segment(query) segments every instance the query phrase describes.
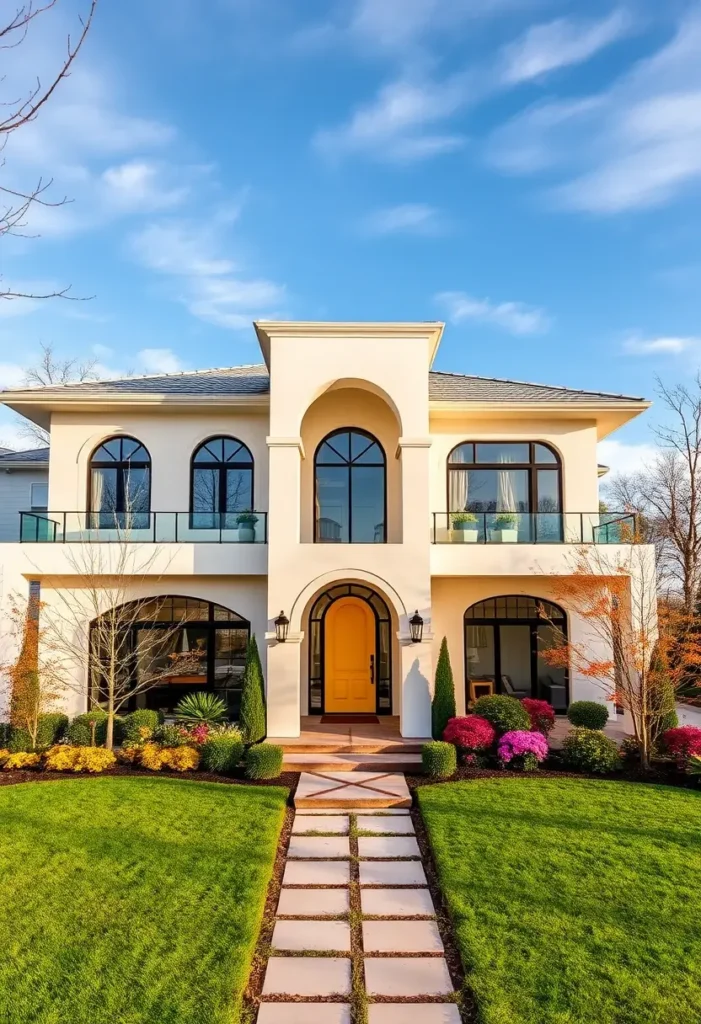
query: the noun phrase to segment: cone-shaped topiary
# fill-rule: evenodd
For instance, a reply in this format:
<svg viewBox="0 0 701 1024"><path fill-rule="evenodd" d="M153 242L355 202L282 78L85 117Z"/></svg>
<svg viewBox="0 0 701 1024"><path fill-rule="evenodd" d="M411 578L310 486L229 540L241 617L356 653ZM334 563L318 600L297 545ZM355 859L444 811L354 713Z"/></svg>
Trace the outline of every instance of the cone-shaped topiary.
<svg viewBox="0 0 701 1024"><path fill-rule="evenodd" d="M265 738L266 732L266 717L262 668L259 656L255 634L250 640L247 646L245 667L243 676L241 704L239 720L239 727L245 744L254 744Z"/></svg>
<svg viewBox="0 0 701 1024"><path fill-rule="evenodd" d="M432 703L432 737L438 741L442 740L444 731L450 719L456 717L456 708L454 684L446 636L442 641L436 671L434 693Z"/></svg>

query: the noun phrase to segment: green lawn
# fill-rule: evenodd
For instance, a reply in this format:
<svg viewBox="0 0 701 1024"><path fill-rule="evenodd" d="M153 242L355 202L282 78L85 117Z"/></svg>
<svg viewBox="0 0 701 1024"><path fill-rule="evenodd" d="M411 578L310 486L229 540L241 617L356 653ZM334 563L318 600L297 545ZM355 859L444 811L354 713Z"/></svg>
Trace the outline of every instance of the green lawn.
<svg viewBox="0 0 701 1024"><path fill-rule="evenodd" d="M419 804L428 828L445 896L452 914L468 981L477 999L480 1024L697 1024L701 1019L701 793L665 787L604 781L501 778L423 787L419 791Z"/></svg>
<svg viewBox="0 0 701 1024"><path fill-rule="evenodd" d="M6 1024L231 1024L236 1020L256 941L284 812L287 790L180 781L163 778L115 778L102 777L0 787L0 1022Z"/></svg>

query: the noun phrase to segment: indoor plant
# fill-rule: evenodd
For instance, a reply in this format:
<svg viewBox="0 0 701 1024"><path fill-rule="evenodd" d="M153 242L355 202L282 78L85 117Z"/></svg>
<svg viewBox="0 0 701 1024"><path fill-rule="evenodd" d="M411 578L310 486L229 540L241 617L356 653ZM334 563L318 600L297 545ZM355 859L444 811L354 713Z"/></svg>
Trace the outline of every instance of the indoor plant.
<svg viewBox="0 0 701 1024"><path fill-rule="evenodd" d="M478 523L478 518L473 512L459 512L451 514L451 540L454 542L469 542L473 543L477 542L479 533L477 525Z"/></svg>

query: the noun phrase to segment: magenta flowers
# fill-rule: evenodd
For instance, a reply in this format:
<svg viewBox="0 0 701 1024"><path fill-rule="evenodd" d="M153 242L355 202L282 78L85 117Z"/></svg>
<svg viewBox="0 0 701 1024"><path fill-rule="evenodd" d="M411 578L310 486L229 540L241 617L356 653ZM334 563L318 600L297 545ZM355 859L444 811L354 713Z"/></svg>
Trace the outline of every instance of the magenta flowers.
<svg viewBox="0 0 701 1024"><path fill-rule="evenodd" d="M541 733L518 730L505 733L500 739L497 752L501 764L533 771L548 755L549 750L547 739Z"/></svg>
<svg viewBox="0 0 701 1024"><path fill-rule="evenodd" d="M494 742L496 735L494 728L485 718L475 715L461 717L456 717L449 720L443 734L443 740L452 744L461 749L473 751L487 750Z"/></svg>

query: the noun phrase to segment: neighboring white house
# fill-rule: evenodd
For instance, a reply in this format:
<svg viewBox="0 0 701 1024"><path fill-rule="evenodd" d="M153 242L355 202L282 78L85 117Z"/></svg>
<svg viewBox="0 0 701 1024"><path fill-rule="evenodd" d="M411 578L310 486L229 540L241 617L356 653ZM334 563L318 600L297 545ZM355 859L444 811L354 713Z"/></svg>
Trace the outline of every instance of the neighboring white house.
<svg viewBox="0 0 701 1024"><path fill-rule="evenodd" d="M552 576L569 572L573 544L620 544L629 515L599 512L597 443L649 407L640 398L431 371L444 326L437 323L258 323L254 326L265 362L258 365L4 392L2 402L51 432L48 509L24 525L23 542L0 545L4 593L38 583L45 606L54 607L79 584L74 553L81 546L101 551L101 573L114 568L116 523L151 561L147 577L134 582L130 597L173 596L137 628L156 628L164 620L181 622L176 650L203 652L200 670L184 679L176 677L139 697L141 704L169 710L187 690L208 688L224 695L235 709L246 638L256 633L266 673L269 734L282 737L298 736L304 715L373 713L398 716L402 736L430 734L430 695L440 639L447 635L460 711L475 692L502 692L546 698L562 711L573 698L604 699L588 679L546 666L540 654L553 628L538 615L538 605L553 596ZM74 713L87 707L88 639L80 664L68 708ZM584 624L564 608L549 611L575 639L584 636ZM290 622L285 643L277 640L275 622L281 615Z"/></svg>
<svg viewBox="0 0 701 1024"><path fill-rule="evenodd" d="M41 448L17 452L4 449L0 450L0 542L15 541L20 540L21 513L44 513L48 507L49 448Z"/></svg>

